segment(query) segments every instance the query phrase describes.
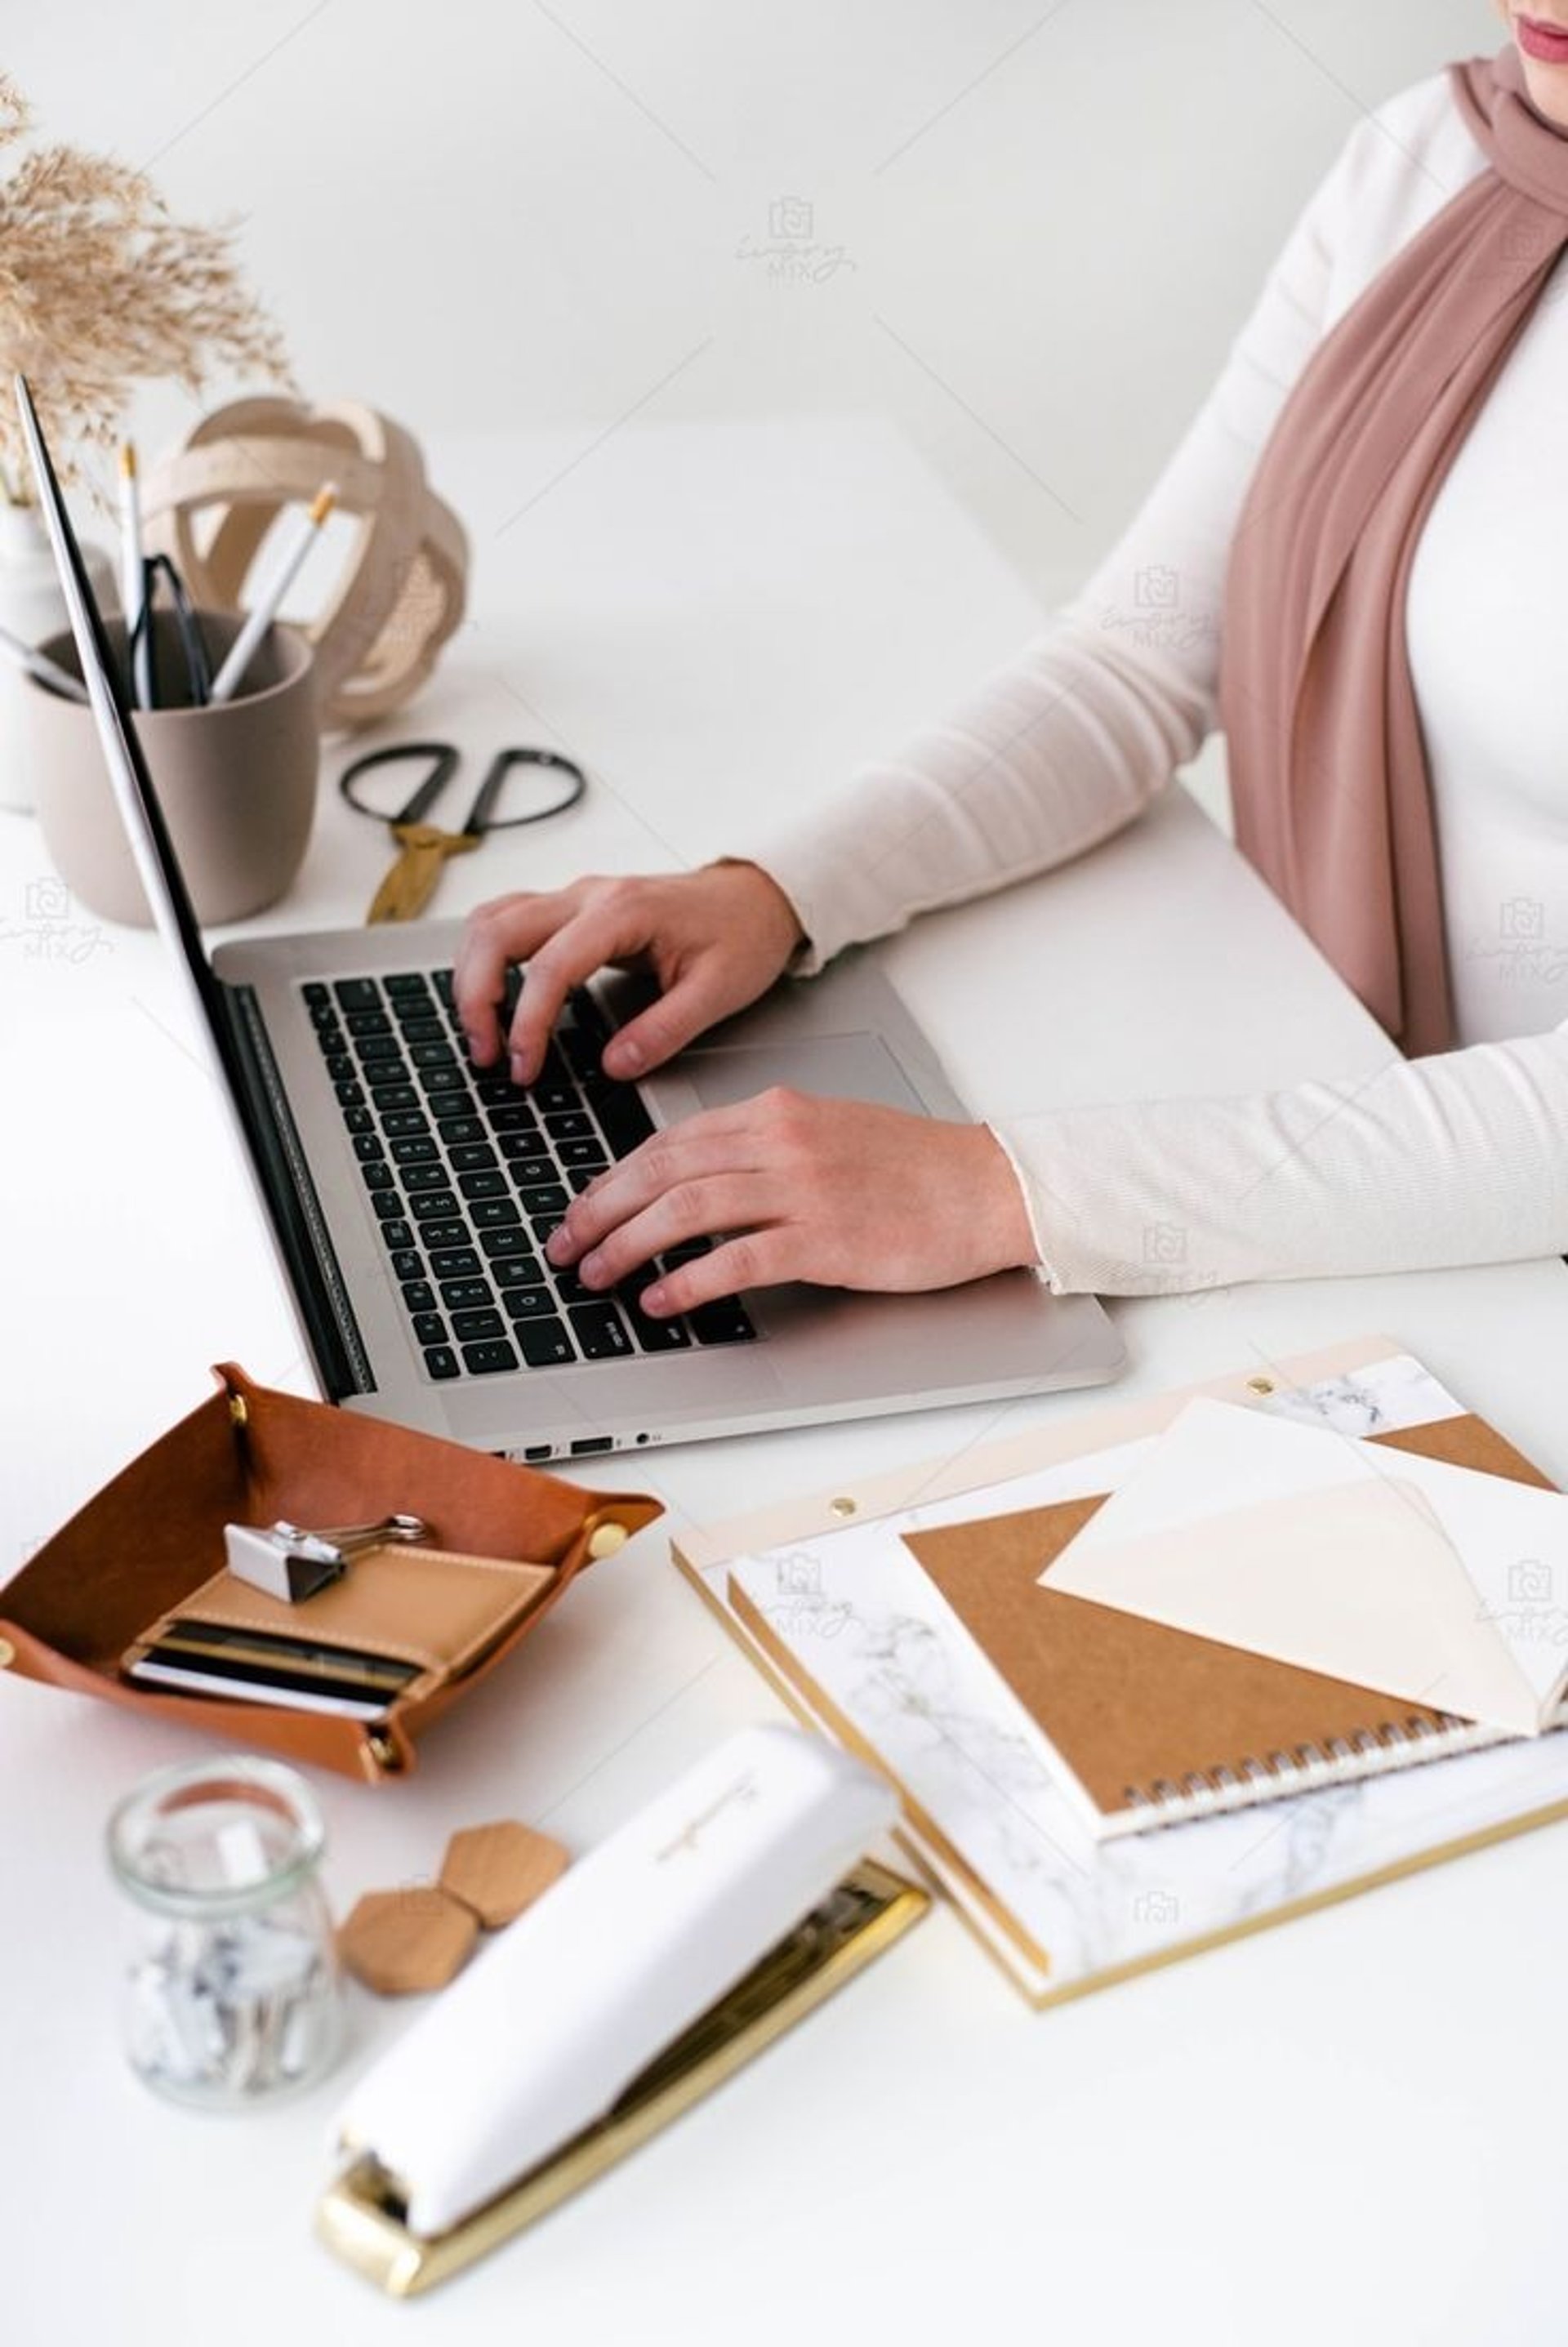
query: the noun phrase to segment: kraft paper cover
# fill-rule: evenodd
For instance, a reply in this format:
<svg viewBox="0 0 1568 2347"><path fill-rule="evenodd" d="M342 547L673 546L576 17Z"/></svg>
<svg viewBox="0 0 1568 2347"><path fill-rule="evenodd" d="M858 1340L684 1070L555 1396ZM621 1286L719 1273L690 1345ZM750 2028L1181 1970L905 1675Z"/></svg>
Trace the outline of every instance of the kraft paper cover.
<svg viewBox="0 0 1568 2347"><path fill-rule="evenodd" d="M1153 1624L1038 1584L1039 1574L1101 1507L1102 1495L906 1535L906 1543L999 1672L1105 1813L1124 1809L1128 1788L1147 1789L1293 1750L1416 1719L1440 1727L1443 1713ZM1549 1481L1482 1419L1468 1415L1373 1438L1381 1444L1550 1489Z"/></svg>

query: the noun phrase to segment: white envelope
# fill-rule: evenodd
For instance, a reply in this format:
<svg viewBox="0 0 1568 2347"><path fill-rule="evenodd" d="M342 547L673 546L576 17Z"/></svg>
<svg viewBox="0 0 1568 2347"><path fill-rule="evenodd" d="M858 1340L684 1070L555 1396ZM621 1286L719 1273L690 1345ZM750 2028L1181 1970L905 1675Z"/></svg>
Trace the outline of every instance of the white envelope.
<svg viewBox="0 0 1568 2347"><path fill-rule="evenodd" d="M1568 1679L1568 1497L1205 1399L1189 1403L1133 1475L1040 1575L1040 1583L1191 1633L1515 1733L1534 1734L1550 1723Z"/></svg>

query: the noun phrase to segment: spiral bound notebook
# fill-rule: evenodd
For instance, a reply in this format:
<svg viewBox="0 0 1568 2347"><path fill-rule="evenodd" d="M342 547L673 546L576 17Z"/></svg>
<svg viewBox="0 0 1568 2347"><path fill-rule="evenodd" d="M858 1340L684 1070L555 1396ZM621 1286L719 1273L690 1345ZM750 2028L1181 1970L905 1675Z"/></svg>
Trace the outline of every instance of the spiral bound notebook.
<svg viewBox="0 0 1568 2347"><path fill-rule="evenodd" d="M902 1534L905 1544L1032 1717L1091 1830L1099 1838L1193 1819L1389 1772L1508 1740L1501 1730L1212 1641L1039 1584L1039 1575L1104 1504L1101 1494L1049 1506ZM1500 1435L1470 1418L1381 1436L1383 1445L1451 1458L1459 1428L1465 1464L1499 1475L1543 1481Z"/></svg>

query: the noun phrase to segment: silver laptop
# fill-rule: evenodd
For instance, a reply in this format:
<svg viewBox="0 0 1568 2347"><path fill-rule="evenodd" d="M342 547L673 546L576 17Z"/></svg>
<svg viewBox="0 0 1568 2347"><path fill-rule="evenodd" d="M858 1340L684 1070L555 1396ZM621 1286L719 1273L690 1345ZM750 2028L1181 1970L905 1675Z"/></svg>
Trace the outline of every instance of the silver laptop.
<svg viewBox="0 0 1568 2347"><path fill-rule="evenodd" d="M747 1294L661 1326L639 1315L634 1295L592 1296L546 1262L542 1245L576 1188L658 1126L780 1083L946 1119L966 1114L926 1040L878 970L853 955L815 980L786 984L638 1087L612 1083L598 1070L603 1040L626 1011L632 982L607 973L574 996L538 1082L525 1091L468 1064L448 998L460 923L427 922L274 937L205 951L25 384L16 383L23 425L110 777L158 926L188 979L323 1395L338 1404L532 1462L1102 1382L1122 1365L1122 1344L1094 1298L1055 1299L1021 1270L928 1296L879 1296L793 1285Z"/></svg>

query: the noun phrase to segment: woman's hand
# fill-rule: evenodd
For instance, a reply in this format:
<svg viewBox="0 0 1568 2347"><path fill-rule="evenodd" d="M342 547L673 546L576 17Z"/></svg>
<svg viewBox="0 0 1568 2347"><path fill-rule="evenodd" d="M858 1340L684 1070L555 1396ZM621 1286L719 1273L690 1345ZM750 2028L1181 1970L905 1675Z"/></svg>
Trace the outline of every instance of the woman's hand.
<svg viewBox="0 0 1568 2347"><path fill-rule="evenodd" d="M877 1106L774 1090L737 1105L702 1112L653 1136L579 1195L546 1248L552 1264L571 1266L590 1289L619 1286L656 1255L692 1239L725 1234L712 1251L660 1275L641 1294L641 1307L655 1317L678 1313L742 1288L800 1280L864 1289L914 1291L948 1286L1036 1259L1020 1185L999 1144L985 1126L935 1122Z"/></svg>
<svg viewBox="0 0 1568 2347"><path fill-rule="evenodd" d="M506 1049L514 1082L528 1083L536 1076L568 992L605 965L641 962L651 967L661 988L659 999L618 1031L604 1051L604 1071L616 1079L631 1080L663 1062L712 1024L753 1002L782 973L804 935L792 907L778 886L755 865L734 862L670 876L585 878L554 894L519 894L491 900L471 914L456 959L455 997L475 1064L488 1067ZM497 1014L509 963L527 962L526 979L508 1037L502 1037Z"/></svg>

